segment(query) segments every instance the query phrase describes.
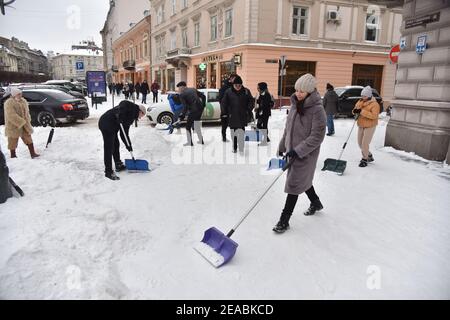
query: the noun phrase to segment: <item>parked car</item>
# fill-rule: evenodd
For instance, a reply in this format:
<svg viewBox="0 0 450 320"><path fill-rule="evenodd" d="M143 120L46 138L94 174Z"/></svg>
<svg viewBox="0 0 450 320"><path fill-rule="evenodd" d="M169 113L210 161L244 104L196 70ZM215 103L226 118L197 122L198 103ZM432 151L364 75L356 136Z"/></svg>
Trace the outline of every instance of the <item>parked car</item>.
<svg viewBox="0 0 450 320"><path fill-rule="evenodd" d="M48 81L43 83L43 84L50 85L56 85L63 86L67 88L72 91L76 91L83 94L85 97L87 94L87 92L82 85L77 85L67 80L50 80Z"/></svg>
<svg viewBox="0 0 450 320"><path fill-rule="evenodd" d="M78 120L83 120L89 117L89 107L85 100L76 98L59 90L53 89L23 89L23 97L28 101L31 118L33 126L54 126L59 123L68 122L74 123ZM0 125L4 125L4 103L11 95L7 94L0 99Z"/></svg>
<svg viewBox="0 0 450 320"><path fill-rule="evenodd" d="M172 124L174 120L174 115L171 109L170 105L168 101L158 102L147 108L147 116L152 124ZM202 121L215 121L220 120L220 105L218 100L219 94L219 89L199 89L199 91L205 94L207 100L206 105L202 117ZM176 95L178 93L172 93Z"/></svg>
<svg viewBox="0 0 450 320"><path fill-rule="evenodd" d="M55 89L69 94L76 98L86 100L86 97L81 93L77 91L73 91L64 86L60 85L54 85L34 84L25 84L17 87L22 90L27 89Z"/></svg>
<svg viewBox="0 0 450 320"><path fill-rule="evenodd" d="M361 92L363 88L362 86L348 86L342 87L335 88L335 92L336 92L339 98L338 103L338 115L353 117L352 111L355 106L356 102L361 99ZM376 99L382 108L383 107L383 103L382 99L377 90L372 88L373 95Z"/></svg>

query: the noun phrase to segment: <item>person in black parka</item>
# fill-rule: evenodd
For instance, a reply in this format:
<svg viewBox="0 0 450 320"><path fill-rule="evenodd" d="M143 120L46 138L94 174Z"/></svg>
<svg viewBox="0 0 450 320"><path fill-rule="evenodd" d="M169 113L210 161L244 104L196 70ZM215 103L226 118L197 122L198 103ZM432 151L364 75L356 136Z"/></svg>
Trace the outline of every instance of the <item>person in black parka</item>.
<svg viewBox="0 0 450 320"><path fill-rule="evenodd" d="M177 87L179 94L180 101L184 106L183 110L179 116L179 118L182 122L187 116L186 128L187 138L187 143L183 146L193 146L192 137L192 128L196 131L198 138L198 143L203 145L204 143L201 130L201 118L205 107L206 97L200 92L194 88L188 88L186 82L182 81L177 84Z"/></svg>
<svg viewBox="0 0 450 320"><path fill-rule="evenodd" d="M105 176L106 177L112 180L121 180L115 174L112 168L112 158L114 158L116 173L125 170L126 168L120 158L120 145L117 134L119 131L122 140L128 151L132 152L133 151L130 139L129 138L129 129L133 122L141 118L145 115L145 106L139 106L129 101L122 101L119 105L104 113L99 120L99 128L103 136L104 146L104 154ZM126 137L124 135L119 125L122 124ZM130 143L128 146L127 139Z"/></svg>
<svg viewBox="0 0 450 320"><path fill-rule="evenodd" d="M222 100L222 104L224 111L228 116L228 120L232 135L233 141L233 153L237 153L238 146L239 144L239 152L244 153L245 135L245 128L252 117L252 112L254 105L254 100L250 90L244 87L242 79L240 76L236 76L233 82L233 86L226 91Z"/></svg>
<svg viewBox="0 0 450 320"><path fill-rule="evenodd" d="M236 74L231 74L229 78L228 79L223 81L222 86L219 91L219 95L218 99L221 107L221 116L222 136L222 141L224 142L228 142L227 138L226 137L226 131L228 127L228 115L224 110L222 103L222 100L226 91L230 88L232 87Z"/></svg>

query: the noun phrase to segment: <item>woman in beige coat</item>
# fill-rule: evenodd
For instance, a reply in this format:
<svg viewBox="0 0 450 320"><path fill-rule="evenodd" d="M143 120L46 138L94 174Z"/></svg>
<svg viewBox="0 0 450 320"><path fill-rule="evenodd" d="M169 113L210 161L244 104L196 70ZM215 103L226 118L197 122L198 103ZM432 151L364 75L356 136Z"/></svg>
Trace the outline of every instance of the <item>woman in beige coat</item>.
<svg viewBox="0 0 450 320"><path fill-rule="evenodd" d="M28 103L22 96L22 90L15 88L11 88L11 96L5 103L4 107L5 129L5 134L8 139L8 148L11 154L11 158L16 158L16 151L19 138L28 146L32 158L40 157L35 151L31 134L33 133L33 129L31 125L31 119L29 111Z"/></svg>
<svg viewBox="0 0 450 320"><path fill-rule="evenodd" d="M357 121L358 127L358 143L362 153L362 159L360 162L359 167L366 167L368 164L368 162L373 162L374 160L373 156L369 149L370 143L374 135L376 127L378 123L378 118L380 110L380 106L376 100L372 95L372 89L370 86L366 86L361 93L362 98L356 104L353 110L353 114L360 114Z"/></svg>

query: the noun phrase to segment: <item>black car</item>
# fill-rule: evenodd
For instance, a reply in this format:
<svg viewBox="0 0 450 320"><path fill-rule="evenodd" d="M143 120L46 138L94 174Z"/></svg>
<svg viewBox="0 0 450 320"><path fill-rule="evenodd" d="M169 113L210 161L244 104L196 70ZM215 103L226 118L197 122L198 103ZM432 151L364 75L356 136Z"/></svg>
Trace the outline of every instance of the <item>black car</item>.
<svg viewBox="0 0 450 320"><path fill-rule="evenodd" d="M70 95L59 90L51 89L23 89L23 97L28 101L31 118L33 126L54 126L59 123L66 122L75 122L78 120L83 120L89 117L89 107L85 100L81 99L77 99ZM10 95L8 94L0 99L0 125L4 125L4 104Z"/></svg>
<svg viewBox="0 0 450 320"><path fill-rule="evenodd" d="M338 103L338 115L348 116L353 117L352 111L354 108L358 100L362 99L361 92L364 87L360 86L347 86L345 87L341 87L335 88L335 92L336 92L339 98ZM373 95L383 109L383 103L382 99L377 90L372 88Z"/></svg>
<svg viewBox="0 0 450 320"><path fill-rule="evenodd" d="M22 85L18 87L18 88L22 90L27 89L55 89L69 94L78 99L81 99L86 100L85 96L81 93L80 92L71 90L64 86L60 85L55 85L35 84L28 84L26 85Z"/></svg>
<svg viewBox="0 0 450 320"><path fill-rule="evenodd" d="M72 91L76 91L84 95L85 97L87 94L87 90L85 90L83 86L75 84L69 81L63 80L50 80L42 84L49 85L56 85L65 87L70 90Z"/></svg>

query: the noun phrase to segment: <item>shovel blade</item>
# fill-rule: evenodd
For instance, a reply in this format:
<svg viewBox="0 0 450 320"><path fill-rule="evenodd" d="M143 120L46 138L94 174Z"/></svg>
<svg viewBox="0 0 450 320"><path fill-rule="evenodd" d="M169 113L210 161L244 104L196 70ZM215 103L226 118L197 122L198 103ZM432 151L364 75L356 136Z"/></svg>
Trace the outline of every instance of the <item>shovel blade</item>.
<svg viewBox="0 0 450 320"><path fill-rule="evenodd" d="M268 169L266 170L270 170L281 169L286 165L286 160L277 158L274 158L269 161Z"/></svg>
<svg viewBox="0 0 450 320"><path fill-rule="evenodd" d="M344 172L346 168L347 162L343 160L339 160L328 158L330 159L326 159L324 163L324 168L323 166L322 171L328 171L335 172L340 175L342 175Z"/></svg>
<svg viewBox="0 0 450 320"><path fill-rule="evenodd" d="M238 246L236 242L232 240L219 230L215 226L205 231L204 236L200 243L193 248L198 252L209 262L215 267L217 268L225 264L231 260L235 254Z"/></svg>
<svg viewBox="0 0 450 320"><path fill-rule="evenodd" d="M148 161L144 160L140 160L136 159L137 160L130 159L126 159L125 161L125 165L128 171L133 172L146 172L150 171Z"/></svg>

